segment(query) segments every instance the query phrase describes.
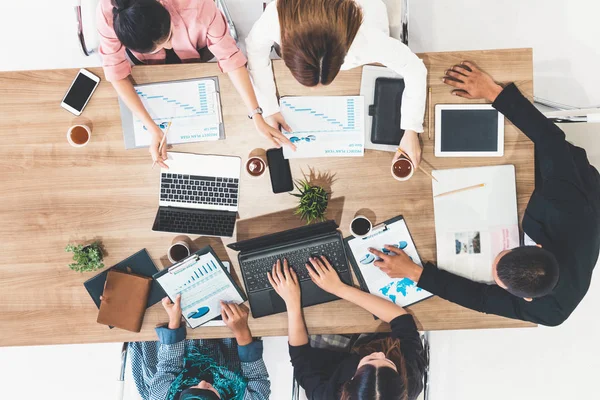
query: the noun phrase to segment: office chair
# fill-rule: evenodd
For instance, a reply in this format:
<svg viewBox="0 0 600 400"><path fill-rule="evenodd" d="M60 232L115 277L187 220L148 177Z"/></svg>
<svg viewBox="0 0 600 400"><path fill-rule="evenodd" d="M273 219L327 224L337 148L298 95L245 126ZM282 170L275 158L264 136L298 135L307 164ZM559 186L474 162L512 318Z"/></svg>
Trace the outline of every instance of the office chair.
<svg viewBox="0 0 600 400"><path fill-rule="evenodd" d="M99 44L98 34L95 27L95 16L97 7L99 0L83 0L83 7L82 0L75 0L73 5L75 13L77 28L77 33L78 39L82 53L87 56L97 53L97 48ZM223 13L228 24L231 35L237 43L239 38L236 28L228 8L225 0L215 0L217 6Z"/></svg>

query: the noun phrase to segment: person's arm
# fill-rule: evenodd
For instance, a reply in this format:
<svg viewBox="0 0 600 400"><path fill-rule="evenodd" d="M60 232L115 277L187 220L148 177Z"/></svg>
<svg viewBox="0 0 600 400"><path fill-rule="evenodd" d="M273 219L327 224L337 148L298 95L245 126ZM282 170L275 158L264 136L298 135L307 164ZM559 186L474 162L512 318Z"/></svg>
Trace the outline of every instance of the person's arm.
<svg viewBox="0 0 600 400"><path fill-rule="evenodd" d="M566 140L564 132L548 119L526 98L522 95L514 84L510 84L503 88L488 74L481 70L473 63L466 61L459 65L456 65L447 70L444 79L445 83L456 88L451 94L470 99L485 99L492 103L493 107L503 114L518 128L533 141L536 147L536 161L543 182L536 189L546 193L546 197L554 200L559 200L568 207L572 207L573 201L577 199L585 199L585 192L584 185L574 161L573 148Z"/></svg>
<svg viewBox="0 0 600 400"><path fill-rule="evenodd" d="M259 340L255 340L248 344L243 346L238 345L238 355L241 363L242 375L246 378L248 383L244 397L245 400L268 400L271 393L269 375L263 359L263 342Z"/></svg>
<svg viewBox="0 0 600 400"><path fill-rule="evenodd" d="M246 48L248 59L248 69L254 85L259 104L264 112L264 116L267 117L280 112L279 104L276 93L276 88L270 56L272 47L275 43L279 41L280 29L277 8L277 2L273 2L268 4L260 18L256 21L246 39Z"/></svg>
<svg viewBox="0 0 600 400"><path fill-rule="evenodd" d="M184 364L186 330L185 326L181 326L181 297L179 294L174 303L169 300L168 297L163 299L162 304L169 316L169 322L167 326L162 326L155 329L160 342L156 372L152 377L149 386L150 400L164 400L167 396L172 383L181 372Z"/></svg>
<svg viewBox="0 0 600 400"><path fill-rule="evenodd" d="M403 308L387 300L345 284L341 281L336 271L325 257L319 258L310 258L311 265L307 264L306 267L311 278L320 288L326 291L361 307L384 321L388 323L397 317L407 313Z"/></svg>

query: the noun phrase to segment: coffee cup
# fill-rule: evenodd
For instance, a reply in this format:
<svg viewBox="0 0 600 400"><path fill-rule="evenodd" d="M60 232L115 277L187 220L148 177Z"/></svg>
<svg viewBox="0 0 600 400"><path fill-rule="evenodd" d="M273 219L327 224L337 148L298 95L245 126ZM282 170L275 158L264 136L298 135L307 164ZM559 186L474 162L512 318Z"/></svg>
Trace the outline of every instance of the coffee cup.
<svg viewBox="0 0 600 400"><path fill-rule="evenodd" d="M91 129L86 125L75 125L68 129L67 135L67 139L70 145L74 147L82 147L88 144L91 138Z"/></svg>
<svg viewBox="0 0 600 400"><path fill-rule="evenodd" d="M350 225L350 231L353 236L360 238L367 236L371 232L372 228L372 224L370 220L364 216L358 214L352 221Z"/></svg>
<svg viewBox="0 0 600 400"><path fill-rule="evenodd" d="M179 241L172 244L169 248L167 254L168 258L171 263L177 263L190 256L190 250L188 244L183 241Z"/></svg>
<svg viewBox="0 0 600 400"><path fill-rule="evenodd" d="M263 176L267 168L267 165L264 159L258 156L254 156L249 158L246 163L246 172L250 177L257 178Z"/></svg>
<svg viewBox="0 0 600 400"><path fill-rule="evenodd" d="M414 172L414 165L412 161L408 158L404 156L400 156L392 165L391 169L391 173L394 178L399 181L407 181L413 176Z"/></svg>

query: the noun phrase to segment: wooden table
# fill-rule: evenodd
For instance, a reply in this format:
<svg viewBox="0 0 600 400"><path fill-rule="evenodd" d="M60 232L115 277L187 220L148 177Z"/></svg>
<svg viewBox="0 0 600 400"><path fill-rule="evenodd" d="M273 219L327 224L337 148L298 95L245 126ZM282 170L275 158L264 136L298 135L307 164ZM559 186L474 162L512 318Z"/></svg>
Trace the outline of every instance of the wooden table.
<svg viewBox="0 0 600 400"><path fill-rule="evenodd" d="M0 166L2 202L0 225L1 238L0 267L0 342L1 346L152 340L156 338L153 328L167 319L160 303L147 310L142 332L137 334L96 324L97 310L82 284L96 273L76 273L67 268L71 255L63 250L67 243L101 239L107 250L105 262L108 267L145 247L159 267L167 265L165 254L174 235L150 231L158 204L159 168L152 169L147 149L125 151L116 93L99 68L91 68L103 80L82 116L75 117L59 107L60 100L76 73L75 69L44 71L9 72L0 74ZM337 221L346 236L350 221L358 210L379 222L399 214L404 215L423 260L436 260L431 181L419 172L409 182L397 183L390 175L391 152L367 151L364 159L342 158L295 160L291 161L294 178L313 173L315 180L330 187L332 194L328 217ZM238 95L227 76L220 74L215 64L135 67L133 77L137 83L219 75L227 141L175 146L181 151L242 156L244 161L253 148L270 146L255 130ZM514 81L530 99L533 91L531 49L420 54L428 69L434 104L459 102L440 81L445 69L465 59L473 60L501 82ZM268 177L254 181L243 175L237 234L239 240L302 225L293 214L295 198L286 194L273 195ZM519 213L521 217L534 186L534 145L507 121L504 159L438 158L433 157L433 141L422 135L424 146L423 157L436 168L464 167L511 163L516 166ZM435 297L408 308L422 330L525 327L532 324L474 312ZM387 330L387 325L375 320L369 313L343 300L306 309L305 314L310 333L355 333ZM274 67L280 95L355 95L359 93L361 68L340 73L333 84L316 92L298 85L281 62L275 62ZM286 313L249 321L255 336L286 335ZM77 122L86 122L93 127L92 142L84 148L73 148L65 141L68 127ZM235 253L224 246L228 241L211 238L193 238L196 246L212 245L221 258L233 261L236 279L241 281ZM228 328L213 327L190 330L189 338L229 337Z"/></svg>

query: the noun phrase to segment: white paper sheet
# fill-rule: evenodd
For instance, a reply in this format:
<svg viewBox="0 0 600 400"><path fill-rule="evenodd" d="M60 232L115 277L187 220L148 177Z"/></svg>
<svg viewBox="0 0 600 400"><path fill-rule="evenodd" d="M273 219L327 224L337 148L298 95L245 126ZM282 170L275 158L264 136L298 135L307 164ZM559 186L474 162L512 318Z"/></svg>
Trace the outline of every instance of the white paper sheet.
<svg viewBox="0 0 600 400"><path fill-rule="evenodd" d="M157 280L172 300L180 293L182 313L191 328L195 328L213 319L221 314L220 301L240 303L244 301L211 252L199 257L197 261L192 261L161 276Z"/></svg>
<svg viewBox="0 0 600 400"><path fill-rule="evenodd" d="M284 146L282 150L286 159L297 158L364 156L364 99L360 96L306 96L304 97L283 97L280 101L281 113L294 132L283 132L298 147L295 152Z"/></svg>
<svg viewBox="0 0 600 400"><path fill-rule="evenodd" d="M168 122L172 122L168 133L167 143L172 144L217 140L220 138L221 111L214 79L200 79L198 80L135 86L136 91L155 123L165 132ZM138 119L133 119L135 146L149 146L151 137L142 122Z"/></svg>
<svg viewBox="0 0 600 400"><path fill-rule="evenodd" d="M377 230L365 238L355 238L349 241L349 246L365 282L371 293L388 300L400 306L404 307L432 296L432 294L416 286L414 282L408 278L398 279L390 278L372 263L377 259L368 250L369 246L387 252L383 245L393 245L400 248L417 264L423 266L404 220L399 220L388 226L386 230Z"/></svg>

